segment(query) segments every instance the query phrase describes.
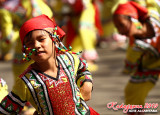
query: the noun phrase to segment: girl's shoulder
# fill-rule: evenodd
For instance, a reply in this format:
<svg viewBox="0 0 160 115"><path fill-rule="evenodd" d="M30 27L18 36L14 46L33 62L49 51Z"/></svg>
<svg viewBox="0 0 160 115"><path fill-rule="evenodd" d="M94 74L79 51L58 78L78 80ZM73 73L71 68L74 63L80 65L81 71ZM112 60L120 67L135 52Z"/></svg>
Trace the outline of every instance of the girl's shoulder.
<svg viewBox="0 0 160 115"><path fill-rule="evenodd" d="M31 65L18 77L21 78L25 75L29 73L32 69L32 66Z"/></svg>
<svg viewBox="0 0 160 115"><path fill-rule="evenodd" d="M61 59L68 65L72 65L74 68L78 67L79 63L80 63L80 59L78 55L69 53L65 53L67 54L61 54L58 56L62 58Z"/></svg>
<svg viewBox="0 0 160 115"><path fill-rule="evenodd" d="M78 55L69 53L65 53L67 54L59 54L58 56L64 59L71 59L69 60L73 59L71 60L79 59Z"/></svg>

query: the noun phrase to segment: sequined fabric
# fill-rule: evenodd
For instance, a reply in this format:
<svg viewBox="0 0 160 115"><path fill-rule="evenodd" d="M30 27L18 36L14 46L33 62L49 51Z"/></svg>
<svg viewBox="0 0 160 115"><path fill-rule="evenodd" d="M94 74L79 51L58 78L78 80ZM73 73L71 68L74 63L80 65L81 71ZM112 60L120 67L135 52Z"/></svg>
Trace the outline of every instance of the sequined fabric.
<svg viewBox="0 0 160 115"><path fill-rule="evenodd" d="M58 79L57 80L47 77L43 74L39 73L40 76L41 74L42 79L47 86L49 97L50 97L53 109L53 112L57 115L61 114L62 115L70 115L74 114L75 106L75 105L72 98L73 98L72 91L71 87L70 86L69 80L63 70L64 69L60 69L60 74Z"/></svg>

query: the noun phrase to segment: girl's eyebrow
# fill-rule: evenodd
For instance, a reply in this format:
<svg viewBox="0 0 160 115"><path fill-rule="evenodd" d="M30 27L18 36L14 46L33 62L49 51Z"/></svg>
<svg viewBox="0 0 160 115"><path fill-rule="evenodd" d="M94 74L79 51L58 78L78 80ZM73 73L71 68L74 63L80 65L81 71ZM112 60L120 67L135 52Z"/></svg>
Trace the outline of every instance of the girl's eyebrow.
<svg viewBox="0 0 160 115"><path fill-rule="evenodd" d="M46 36L51 33L47 32L49 31L42 31L42 33L40 35L36 36L36 39ZM34 41L30 38L32 38L32 34L29 38L26 38L25 43L32 41Z"/></svg>
<svg viewBox="0 0 160 115"><path fill-rule="evenodd" d="M40 34L42 35L39 35L35 38L40 38L48 35L44 34Z"/></svg>
<svg viewBox="0 0 160 115"><path fill-rule="evenodd" d="M25 43L32 42L35 40L31 39L32 37L29 38L27 38L25 42ZM47 35L42 34L40 35L39 35L35 38L37 39L41 38Z"/></svg>

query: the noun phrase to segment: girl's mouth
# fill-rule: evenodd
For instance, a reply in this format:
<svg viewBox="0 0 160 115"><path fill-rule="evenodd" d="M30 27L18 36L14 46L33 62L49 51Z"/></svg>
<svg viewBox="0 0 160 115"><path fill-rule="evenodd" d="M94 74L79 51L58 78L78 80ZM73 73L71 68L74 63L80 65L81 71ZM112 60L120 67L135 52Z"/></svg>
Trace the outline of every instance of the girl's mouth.
<svg viewBox="0 0 160 115"><path fill-rule="evenodd" d="M39 56L43 54L45 52L43 51L38 51L34 54L37 56Z"/></svg>

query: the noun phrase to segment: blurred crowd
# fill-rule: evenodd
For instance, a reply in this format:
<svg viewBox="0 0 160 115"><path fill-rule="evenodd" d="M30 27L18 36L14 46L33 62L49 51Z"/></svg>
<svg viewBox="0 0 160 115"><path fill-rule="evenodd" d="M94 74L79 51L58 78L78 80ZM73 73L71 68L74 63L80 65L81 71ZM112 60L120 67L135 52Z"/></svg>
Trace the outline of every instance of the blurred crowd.
<svg viewBox="0 0 160 115"><path fill-rule="evenodd" d="M1 17L0 24L0 36L1 40L0 45L0 61L7 61L12 60L14 65L13 70L17 71L17 65L23 65L23 63L21 51L21 47L19 43L19 36L18 32L20 27L22 23L31 18L41 14L45 14L49 16L54 18L56 22L67 34L63 41L67 47L72 46L72 51L83 51L81 55L85 59L86 59L89 65L91 71L95 71L98 70L98 65L97 67L96 61L98 58L98 54L96 50L97 46L102 48L110 46L113 48L118 48L116 47L125 48L126 46L126 37L119 34L113 24L112 19L112 15L115 9L118 4L126 2L126 0L106 0L108 1L102 0L31 0L27 1L23 0L1 0L1 6L0 13ZM16 77L19 73L14 72ZM111 43L116 43L112 45Z"/></svg>
<svg viewBox="0 0 160 115"><path fill-rule="evenodd" d="M125 95L127 99L125 104L144 104L143 100L147 96L148 92L152 89L154 85L148 83L135 86L131 83L136 82L134 81L136 76L153 76L157 81L156 75L159 76L159 70L160 64L158 64L159 58L155 57L160 53L159 46L154 46L149 42L144 42L151 44L157 51L152 50L151 55L147 55L136 47L136 50L133 50L132 39L130 35L128 35L129 31L123 33L121 30L128 27L121 25L115 23L121 20L113 20L113 15L118 14L126 15L133 18L128 19L137 24L139 24L137 28L142 28L145 23L145 20L139 20L140 15L137 19L128 14L119 13L120 10L117 11L118 5L133 1L144 7L148 10L147 15L151 16L159 21L160 17L160 0L0 0L0 61L12 61L12 68L15 80L17 76L21 74L33 61L28 61L30 62L23 61L23 57L19 35L19 30L22 24L27 20L38 15L45 14L51 18L53 17L58 25L66 32L66 36L63 40L63 42L67 48L72 47L72 51L77 52L82 50L81 56L87 61L90 71L98 71L98 66L96 62L99 58L97 51L98 46L100 48L123 49L126 53L125 67L124 68L123 73L131 75L131 80L125 90ZM135 95L142 95L136 93L137 87L144 87L146 86L151 86L146 89L141 89L140 91L144 90L142 102L131 102L135 99L140 99L139 97L135 98L137 96L131 97L127 95L131 94L130 90L134 91L132 96ZM160 33L159 29L160 24L159 27L153 26L156 30L157 34L152 35L152 33L145 37L141 36L135 37L134 35L136 43L134 45L140 45L143 43L136 40L146 39L149 36L150 40L153 38L159 37ZM141 69L142 71L137 71L138 66L137 65L142 62L145 63ZM142 50L149 51L154 48L146 47L148 48ZM156 42L157 45L160 42ZM141 45L145 47L145 44ZM151 60L150 64L148 60ZM148 81L143 79L142 81ZM149 26L146 24L147 28ZM142 68L146 68L143 70ZM152 78L152 82L154 81ZM135 87L135 89L131 88ZM118 17L115 18L118 19Z"/></svg>

